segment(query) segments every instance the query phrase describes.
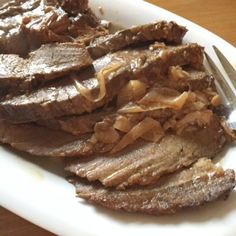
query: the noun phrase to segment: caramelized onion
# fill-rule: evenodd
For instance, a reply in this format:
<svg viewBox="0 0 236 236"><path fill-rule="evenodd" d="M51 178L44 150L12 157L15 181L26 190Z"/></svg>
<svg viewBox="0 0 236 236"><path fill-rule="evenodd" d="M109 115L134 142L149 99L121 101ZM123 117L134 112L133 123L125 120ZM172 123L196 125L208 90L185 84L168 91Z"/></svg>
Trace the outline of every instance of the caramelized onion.
<svg viewBox="0 0 236 236"><path fill-rule="evenodd" d="M196 111L189 113L186 115L180 120L176 123L175 127L177 134L181 134L184 129L189 126L193 125L197 125L200 127L205 126L211 121L213 114L211 110L206 110L202 111Z"/></svg>
<svg viewBox="0 0 236 236"><path fill-rule="evenodd" d="M190 75L179 66L172 66L169 68L168 75L169 79L175 80L177 81L187 79L189 76Z"/></svg>
<svg viewBox="0 0 236 236"><path fill-rule="evenodd" d="M117 100L117 105L120 106L126 104L131 101L135 101L141 98L145 95L147 86L146 85L146 84L138 80L130 80L122 89L119 94Z"/></svg>
<svg viewBox="0 0 236 236"><path fill-rule="evenodd" d="M122 64L120 64L116 63L108 66L99 71L97 75L97 79L99 84L99 93L97 97L98 98L94 98L89 89L84 86L78 81L74 79L74 83L77 90L83 96L88 100L92 102L98 102L104 98L106 94L106 80L110 74L115 72L119 69L121 68Z"/></svg>
<svg viewBox="0 0 236 236"><path fill-rule="evenodd" d="M218 93L214 90L211 88L207 88L209 89L206 89L203 91L206 96L208 97L208 99L210 102L212 106L219 106L221 103L222 102L220 97Z"/></svg>
<svg viewBox="0 0 236 236"><path fill-rule="evenodd" d="M160 51L158 56L164 61L167 61L169 57L170 51L171 50L167 49L163 48L164 49L160 49L162 50Z"/></svg>
<svg viewBox="0 0 236 236"><path fill-rule="evenodd" d="M192 102L194 103L190 104L191 108L192 111L197 110L195 111L200 110L198 111L205 109L207 106L208 105L200 101L195 101L197 102Z"/></svg>
<svg viewBox="0 0 236 236"><path fill-rule="evenodd" d="M216 96L215 94L211 100L211 104L214 106L219 106L221 103L221 99L219 95L217 93Z"/></svg>
<svg viewBox="0 0 236 236"><path fill-rule="evenodd" d="M153 139L156 138L157 140L157 135L159 135L159 139L158 140L164 135L164 132L159 122L151 118L147 117L146 118L132 128L128 133L123 136L117 145L113 148L111 152L114 153L121 150L130 144L131 144L136 140L144 135L151 130L155 128L156 131L159 132ZM147 136L146 137L151 139L151 134L147 134Z"/></svg>
<svg viewBox="0 0 236 236"><path fill-rule="evenodd" d="M231 141L235 141L236 139L236 132L231 129L230 129L225 120L226 119L222 119L221 122L221 124L225 132L228 136L230 140Z"/></svg>
<svg viewBox="0 0 236 236"><path fill-rule="evenodd" d="M158 121L154 120L152 121L155 121L154 127L144 134L143 133L142 138L148 141L153 142L157 142L163 137L165 133L164 134L164 130Z"/></svg>
<svg viewBox="0 0 236 236"><path fill-rule="evenodd" d="M173 89L165 88L153 88L139 101L135 104L128 104L119 110L120 113L135 113L140 112L151 111L159 109L171 108L175 110L180 110L185 104L188 98L189 94L189 92L184 92L181 94L177 91Z"/></svg>
<svg viewBox="0 0 236 236"><path fill-rule="evenodd" d="M193 92L189 92L189 95L184 107L185 111L189 110L188 111L190 112L193 111L206 109L209 104L210 104L210 100L209 100L207 95L203 92L197 91Z"/></svg>
<svg viewBox="0 0 236 236"><path fill-rule="evenodd" d="M206 95L207 94L202 93L204 92L198 91L196 91L194 92L196 96L196 100L200 101L205 104L208 105L209 103L209 101Z"/></svg>
<svg viewBox="0 0 236 236"><path fill-rule="evenodd" d="M166 47L165 43L161 42L155 42L155 43L150 45L149 48L149 50L153 51L154 50L163 49L167 49L167 45Z"/></svg>
<svg viewBox="0 0 236 236"><path fill-rule="evenodd" d="M104 120L104 121L96 123L95 127L94 128L94 134L97 140L102 143L113 143L118 142L118 141L120 137L119 133L114 129L111 122L108 121L110 120Z"/></svg>
<svg viewBox="0 0 236 236"><path fill-rule="evenodd" d="M114 123L113 127L118 130L126 133L129 132L132 127L131 123L127 117L123 116L118 116L116 119L115 123Z"/></svg>

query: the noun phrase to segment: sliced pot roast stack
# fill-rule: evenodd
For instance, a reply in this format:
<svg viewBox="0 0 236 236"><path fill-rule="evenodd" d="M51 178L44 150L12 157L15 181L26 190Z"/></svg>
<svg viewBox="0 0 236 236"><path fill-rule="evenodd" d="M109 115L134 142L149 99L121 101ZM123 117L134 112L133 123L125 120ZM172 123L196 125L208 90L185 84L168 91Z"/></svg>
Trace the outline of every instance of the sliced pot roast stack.
<svg viewBox="0 0 236 236"><path fill-rule="evenodd" d="M113 186L119 189L123 189L134 184L139 185L146 185L157 182L160 177L165 174L174 172L177 170L190 165L200 158L206 156L210 158L215 156L226 142L226 138L222 134L222 129L216 120L212 120L210 126L204 129L201 129L193 133L187 132L180 135L168 134L165 135L158 144L150 142L139 142L134 146L129 148L121 153L114 155L102 155L94 156L91 161L86 158L81 159L72 164L68 165L66 169L74 173L80 177L84 177L91 181L99 180L104 186L109 187Z"/></svg>
<svg viewBox="0 0 236 236"><path fill-rule="evenodd" d="M15 2L10 2L0 7L0 17L2 21L0 43L0 141L17 149L37 156L54 157L66 157L66 169L71 176L69 180L75 185L77 195L92 203L99 204L111 209L152 214L168 214L184 208L198 206L227 195L236 184L234 171L215 166L211 161L222 149L226 145L233 142L235 137L224 124L224 117L218 116L215 112L221 103L214 84L214 78L203 70L203 48L196 43L182 44L182 40L187 30L174 22L161 21L121 30L113 34L109 34L108 25L98 19L89 8L87 0L66 1L52 0L22 0Z"/></svg>
<svg viewBox="0 0 236 236"><path fill-rule="evenodd" d="M88 202L98 204L113 210L122 210L130 212L138 212L157 215L162 214L172 214L181 209L198 206L215 200L220 197L225 196L235 187L235 175L233 170L229 170L223 171L222 168L214 166L209 159L199 159L192 167L162 178L157 184L146 187L132 188L125 191L122 191L114 189L107 189L96 183L94 185L84 182L81 179L74 177L69 180L75 185L77 194L78 196L87 200Z"/></svg>
<svg viewBox="0 0 236 236"><path fill-rule="evenodd" d="M16 123L21 123L46 119L68 115L81 114L85 112L90 112L105 105L115 98L123 86L131 79L143 79L147 84L152 83L168 70L168 67L173 65L185 65L200 66L202 62L202 48L195 44L190 44L162 49L152 50L146 49L132 49L110 54L100 59L95 60L92 66L80 72L66 75L58 80L43 87L35 90L29 93L4 99L0 103L0 119L6 119ZM106 92L101 99L87 99L78 87L80 85L86 88L87 93L96 96L100 89L99 78L106 88ZM19 115L15 116L16 112Z"/></svg>
<svg viewBox="0 0 236 236"><path fill-rule="evenodd" d="M72 43L63 43L59 44L55 43L56 44L49 44L43 45L35 51L29 54L27 58L24 59L15 54L0 54L0 67L1 73L0 78L1 94L13 94L29 92L29 91L42 85L48 81L59 77L74 71L77 71L83 68L92 64L92 59L87 51L85 47L80 44Z"/></svg>

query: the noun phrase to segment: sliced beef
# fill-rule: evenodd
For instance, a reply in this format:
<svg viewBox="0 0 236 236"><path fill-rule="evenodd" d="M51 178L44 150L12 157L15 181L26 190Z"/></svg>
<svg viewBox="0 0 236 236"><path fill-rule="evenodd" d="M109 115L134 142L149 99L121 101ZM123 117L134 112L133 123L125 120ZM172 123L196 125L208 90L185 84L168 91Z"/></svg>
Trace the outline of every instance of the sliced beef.
<svg viewBox="0 0 236 236"><path fill-rule="evenodd" d="M219 124L215 121L207 128L197 131L179 136L173 135L168 135L164 137L160 144L150 143L139 143L121 152L116 155L106 154L90 157L93 159L87 163L83 163L84 161L70 165L70 171L75 172L78 164L78 170L83 165L90 167L92 163L103 162L109 164L104 166L104 179L107 185L119 185L120 188L136 183L141 184L147 184L157 179L164 173L168 173L183 166L189 165L194 161L199 158L200 154L203 156L213 157L219 151L226 141L225 134ZM58 131L36 125L31 123L27 124L21 124L15 125L1 120L0 125L0 142L9 144L15 148L35 155L52 156L84 156L104 152L104 147L98 144L94 144L91 140L91 135L85 135L75 136L62 131ZM167 154L170 162L162 169L158 169L158 163L163 161ZM91 180L102 179L100 170L93 170L93 176ZM114 178L106 178L117 168L118 170ZM171 161L177 160L180 166L172 165ZM82 175L86 178L88 173L85 171ZM139 177L145 176L146 180L140 180ZM181 155L182 159L175 155L175 152ZM174 145L169 147L165 151L166 145ZM135 175L140 170L140 175ZM82 173L78 171L78 176ZM185 147L182 152L182 146ZM133 177L132 171L134 171Z"/></svg>
<svg viewBox="0 0 236 236"><path fill-rule="evenodd" d="M103 36L96 38L92 41L88 47L88 49L93 58L98 58L110 52L117 51L128 46L150 41L164 41L164 42L177 44L181 43L183 37L187 31L185 27L180 26L174 22L161 21L155 23L137 26L119 31L114 34L106 35L108 36Z"/></svg>
<svg viewBox="0 0 236 236"><path fill-rule="evenodd" d="M162 81L161 84L164 87L169 87L177 90L181 92L190 90L193 91L197 90L201 91L205 89L210 88L216 91L213 77L205 72L205 71L194 70L191 68L186 68L182 69L182 68L178 66L174 66L169 68L168 77L168 79Z"/></svg>
<svg viewBox="0 0 236 236"><path fill-rule="evenodd" d="M90 41L97 37L105 35L109 34L108 33L108 28L107 30L108 25L104 24L102 24L101 20L99 20L91 10L92 9L88 9L86 12L80 13L79 13L73 17L69 17L71 23L69 27L68 28L69 33L73 39L77 42L80 42L89 45ZM72 2L74 1L69 1Z"/></svg>
<svg viewBox="0 0 236 236"><path fill-rule="evenodd" d="M222 128L217 120L213 120L209 126L194 132L186 132L179 136L172 134L166 134L158 144L154 143L139 143L115 155L107 154L99 155L94 157L90 160L86 159L77 161L67 166L65 169L81 177L86 178L90 181L98 180L106 187L114 186L118 189L123 189L134 184L143 185L154 183L163 175L167 173L171 173L183 167L190 165L201 157L206 157L213 158L222 148L226 141Z"/></svg>
<svg viewBox="0 0 236 236"><path fill-rule="evenodd" d="M48 5L52 5L55 6L60 7L64 10L71 15L75 15L82 12L87 12L89 8L88 5L88 0L65 0L67 1L61 0L46 0L46 2Z"/></svg>
<svg viewBox="0 0 236 236"><path fill-rule="evenodd" d="M105 119L110 119L115 120L119 115L116 109L107 109L109 110L96 111L90 114L81 115L75 116L67 116L49 120L42 120L38 121L39 124L51 128L68 132L75 135L78 135L86 133L90 133L94 131L94 127L97 122L100 122ZM214 87L214 81L212 77L201 71L197 71L190 69L183 71L179 68L176 70L181 70L184 76L178 74L175 79L171 74L168 78L156 82L164 87L174 88L179 91L200 90ZM137 120L141 121L147 115L156 119L162 123L168 119L172 115L176 112L172 109L161 109L156 111L139 113L135 114L130 114L128 119Z"/></svg>
<svg viewBox="0 0 236 236"><path fill-rule="evenodd" d="M19 93L22 91L26 91L36 87L37 85L45 83L45 81L51 80L57 77L61 76L70 72L77 71L84 67L92 64L92 60L86 49L82 45L74 43L64 43L60 44L47 44L42 46L37 50L29 54L28 58L24 59L15 54L0 54L0 71L1 69L0 81L1 93L3 94L9 92L12 94Z"/></svg>
<svg viewBox="0 0 236 236"><path fill-rule="evenodd" d="M222 196L227 196L230 191L234 188L236 183L234 171L230 169L224 170L220 167L215 166L208 160L204 159L200 159L194 166L179 173L176 173L168 177L165 176L160 183L150 187L140 187L122 191L111 189L106 189L100 185L93 185L82 182L78 179L72 178L69 180L75 185L77 196L86 199L89 203L98 204L110 209L118 211L121 210L131 212L138 212L157 215L162 214L172 214L181 209L196 207L215 200Z"/></svg>
<svg viewBox="0 0 236 236"><path fill-rule="evenodd" d="M9 144L15 149L29 153L38 156L59 157L63 157L80 156L80 153L87 155L91 153L92 148L87 142L88 136L80 136L82 137L75 136L59 131L52 130L32 124L25 124L17 125L11 124L7 122L0 122L0 142L3 143Z"/></svg>
<svg viewBox="0 0 236 236"><path fill-rule="evenodd" d="M77 116L67 116L49 120L41 120L37 121L38 124L54 129L58 130L62 130L66 132L70 133L74 135L86 134L87 133L92 133L95 125L96 123L101 121L108 116L114 116L117 114L112 110L114 109L106 109L104 110L95 112L88 114Z"/></svg>
<svg viewBox="0 0 236 236"><path fill-rule="evenodd" d="M1 39L0 40L0 53L5 53L25 55L30 51L34 49L39 48L42 44L56 42L72 42L72 41L88 43L92 38L102 35L107 34L107 30L101 25L99 20L95 16L88 7L88 2L84 0L66 1L54 0L50 1L38 0L20 0L18 1L11 1L1 7L0 12L1 25L0 32Z"/></svg>
<svg viewBox="0 0 236 236"><path fill-rule="evenodd" d="M202 48L196 44L188 44L175 47L170 47L163 49L152 50L144 49L134 49L122 51L108 55L95 61L92 67L72 77L68 77L37 90L29 94L14 97L0 102L0 119L6 119L15 122L26 122L44 119L49 119L65 115L80 114L84 112L90 112L102 106L113 99L124 85L130 79L141 79L151 84L168 71L169 66L176 65L189 65L193 67L199 67L202 65L203 55ZM98 81L94 75L99 74L105 75L106 74L105 84L106 88L106 96L99 100L92 101L83 96L75 84L80 83L90 91L93 96L97 96L100 88Z"/></svg>
<svg viewBox="0 0 236 236"><path fill-rule="evenodd" d="M54 129L58 130L62 130L66 132L70 133L74 135L78 135L88 133L93 133L95 124L109 119L113 124L116 119L120 117L120 116L115 109L110 109L106 109L101 111L100 110L89 114L74 116L68 116L60 117L56 119L46 120L41 120L37 121L38 124ZM142 120L147 116L152 117L156 119L162 123L175 114L173 110L169 109L160 109L160 110L149 112L145 112L137 114L132 114L127 116L128 119L135 122L135 123Z"/></svg>

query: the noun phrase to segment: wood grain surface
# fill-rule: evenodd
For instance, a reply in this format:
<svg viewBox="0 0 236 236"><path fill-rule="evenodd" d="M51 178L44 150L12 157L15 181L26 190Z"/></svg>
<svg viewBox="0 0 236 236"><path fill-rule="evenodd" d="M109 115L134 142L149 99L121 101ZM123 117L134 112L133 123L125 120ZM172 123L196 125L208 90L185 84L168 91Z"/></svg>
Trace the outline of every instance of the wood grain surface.
<svg viewBox="0 0 236 236"><path fill-rule="evenodd" d="M232 44L232 45L236 46L236 0L175 0L171 1L163 0L147 0L151 3L166 9L184 17L200 25L213 32ZM54 234L48 232L30 223L10 212L0 207L0 236L23 236L27 235L40 236L53 236Z"/></svg>
<svg viewBox="0 0 236 236"><path fill-rule="evenodd" d="M198 24L221 37L236 47L236 0L174 0L170 1L166 0L146 0L153 4L166 9Z"/></svg>

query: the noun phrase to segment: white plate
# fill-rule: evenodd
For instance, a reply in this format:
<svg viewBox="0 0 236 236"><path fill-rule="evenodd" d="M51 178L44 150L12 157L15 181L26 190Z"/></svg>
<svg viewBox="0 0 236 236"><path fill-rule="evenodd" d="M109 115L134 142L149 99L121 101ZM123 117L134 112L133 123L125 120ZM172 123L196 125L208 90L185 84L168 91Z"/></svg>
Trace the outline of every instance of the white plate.
<svg viewBox="0 0 236 236"><path fill-rule="evenodd" d="M192 235L203 235L205 234L217 236L236 236L236 227L235 223L236 215L236 192L231 193L230 198L226 201L221 201L209 204L199 209L189 210L181 212L173 216L169 216L157 217L144 215L113 212L102 208L89 205L80 200L75 197L74 188L64 180L63 163L58 159L51 160L44 158L28 156L21 153L17 153L0 146L0 204L10 210L30 221L58 235L94 235L98 236L111 235L128 235L132 236L145 235L184 235L188 233ZM236 65L236 49L232 46L217 36L185 19L159 8L142 1L112 0L113 1L101 0L90 0L90 4L94 10L98 13L98 7L102 6L105 13L102 17L123 26L130 26L150 22L161 19L173 20L180 24L187 26L189 31L184 40L190 42L197 42L206 47L206 49L213 58L214 56L210 46L214 44L219 47L234 65ZM236 169L235 148L231 148L223 154L224 158L222 162L224 166Z"/></svg>

